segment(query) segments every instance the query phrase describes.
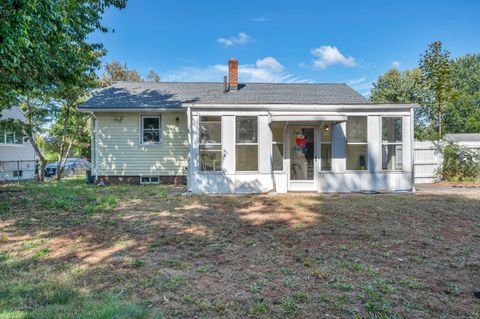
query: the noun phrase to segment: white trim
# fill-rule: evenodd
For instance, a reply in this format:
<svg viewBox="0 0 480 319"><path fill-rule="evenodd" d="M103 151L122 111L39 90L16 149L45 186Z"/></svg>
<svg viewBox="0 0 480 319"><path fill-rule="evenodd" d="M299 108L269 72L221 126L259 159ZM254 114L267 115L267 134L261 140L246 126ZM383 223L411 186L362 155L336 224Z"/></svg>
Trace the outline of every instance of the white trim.
<svg viewBox="0 0 480 319"><path fill-rule="evenodd" d="M81 107L77 108L79 112L86 113L91 113L95 112L96 113L113 112L118 113L127 112L142 113L175 112L185 112L185 109L183 107L173 108L167 108L160 106L159 107L139 108L82 108Z"/></svg>
<svg viewBox="0 0 480 319"><path fill-rule="evenodd" d="M160 177L158 176L140 176L140 184L144 185L155 184L159 184L160 182ZM142 179L144 178L148 178L150 180L147 182L143 182ZM152 182L152 178L156 178L159 179L155 182Z"/></svg>
<svg viewBox="0 0 480 319"><path fill-rule="evenodd" d="M260 139L259 117L257 116L251 115L253 116L245 115L242 115L238 116L234 116L234 158L235 170L234 170L236 174L247 174L260 173L260 159L259 161L260 156L259 137ZM253 146L257 146L257 170L255 171L238 171L237 168L237 157L236 150L238 145ZM256 119L257 129L256 134L256 138L257 142L255 143L238 143L237 140L237 118L240 117L252 117Z"/></svg>
<svg viewBox="0 0 480 319"><path fill-rule="evenodd" d="M152 114L148 115L140 115L140 129L139 144L143 146L153 146L162 144L162 118L161 114L155 115L150 115ZM158 118L159 122L159 128L157 129L146 129L149 131L154 131L158 130L159 137L159 141L157 142L144 142L143 137L144 139L144 119L148 119L149 118Z"/></svg>
<svg viewBox="0 0 480 319"><path fill-rule="evenodd" d="M326 121L343 122L347 121L347 116L343 115L298 115L298 112L297 115L293 115L281 114L275 115L269 114L269 122L276 122L274 121L283 122L287 121L290 122L299 122L322 121Z"/></svg>
<svg viewBox="0 0 480 319"><path fill-rule="evenodd" d="M418 107L418 104L218 104L196 103L183 103L181 107L204 108L211 108L209 109L224 108L246 109L251 108L257 110L291 110L295 111L306 110L318 110L325 111L330 110L361 109L369 110L376 109L409 109Z"/></svg>

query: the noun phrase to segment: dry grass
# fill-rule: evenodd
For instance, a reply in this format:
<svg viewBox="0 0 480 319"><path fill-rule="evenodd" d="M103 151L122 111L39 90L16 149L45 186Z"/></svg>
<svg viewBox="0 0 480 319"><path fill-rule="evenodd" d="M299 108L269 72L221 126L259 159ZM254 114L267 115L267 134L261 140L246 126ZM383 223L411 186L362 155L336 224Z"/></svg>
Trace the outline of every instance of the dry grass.
<svg viewBox="0 0 480 319"><path fill-rule="evenodd" d="M53 313L66 317L118 317L120 313L130 317L205 318L271 317L330 318L358 317L375 318L480 318L480 304L473 293L480 288L480 195L460 196L377 195L327 196L293 194L278 196L180 196L172 189L161 186L139 186L93 187L74 180L43 185L30 184L0 188L0 282L8 283L0 288L0 317L47 317ZM91 302L99 303L106 309L104 313L86 312ZM123 301L129 302L129 308L122 309ZM72 298L59 298L59 292Z"/></svg>

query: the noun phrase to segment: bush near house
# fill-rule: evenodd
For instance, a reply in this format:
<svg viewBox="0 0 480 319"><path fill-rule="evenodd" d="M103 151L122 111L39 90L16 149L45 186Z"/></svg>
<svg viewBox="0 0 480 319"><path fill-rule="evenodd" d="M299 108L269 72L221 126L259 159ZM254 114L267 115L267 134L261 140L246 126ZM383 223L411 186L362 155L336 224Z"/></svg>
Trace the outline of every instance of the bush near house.
<svg viewBox="0 0 480 319"><path fill-rule="evenodd" d="M480 180L480 150L462 147L449 142L443 149L443 165L441 173L443 179L449 181L466 181L468 182Z"/></svg>

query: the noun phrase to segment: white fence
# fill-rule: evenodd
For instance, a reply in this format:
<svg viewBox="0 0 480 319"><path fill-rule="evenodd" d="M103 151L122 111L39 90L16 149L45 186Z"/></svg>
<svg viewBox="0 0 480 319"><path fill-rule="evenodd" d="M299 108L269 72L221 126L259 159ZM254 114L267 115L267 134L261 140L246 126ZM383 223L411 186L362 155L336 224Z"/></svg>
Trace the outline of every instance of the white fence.
<svg viewBox="0 0 480 319"><path fill-rule="evenodd" d="M443 159L441 153L436 142L426 141L421 142L416 140L414 143L414 175L416 184L421 183L432 183L438 180L439 176L439 172L441 168Z"/></svg>

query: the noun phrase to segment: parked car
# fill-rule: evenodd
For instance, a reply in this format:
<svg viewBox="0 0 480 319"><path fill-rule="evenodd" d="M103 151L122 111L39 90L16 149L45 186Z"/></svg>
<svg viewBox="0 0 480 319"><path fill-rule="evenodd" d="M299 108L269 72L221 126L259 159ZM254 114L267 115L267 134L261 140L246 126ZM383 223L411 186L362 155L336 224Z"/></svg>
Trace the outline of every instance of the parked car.
<svg viewBox="0 0 480 319"><path fill-rule="evenodd" d="M82 171L90 168L90 161L80 158L67 158L63 172L63 176L69 176L74 175ZM46 165L45 170L45 176L47 177L55 175L59 166L63 165L58 162L54 162Z"/></svg>

